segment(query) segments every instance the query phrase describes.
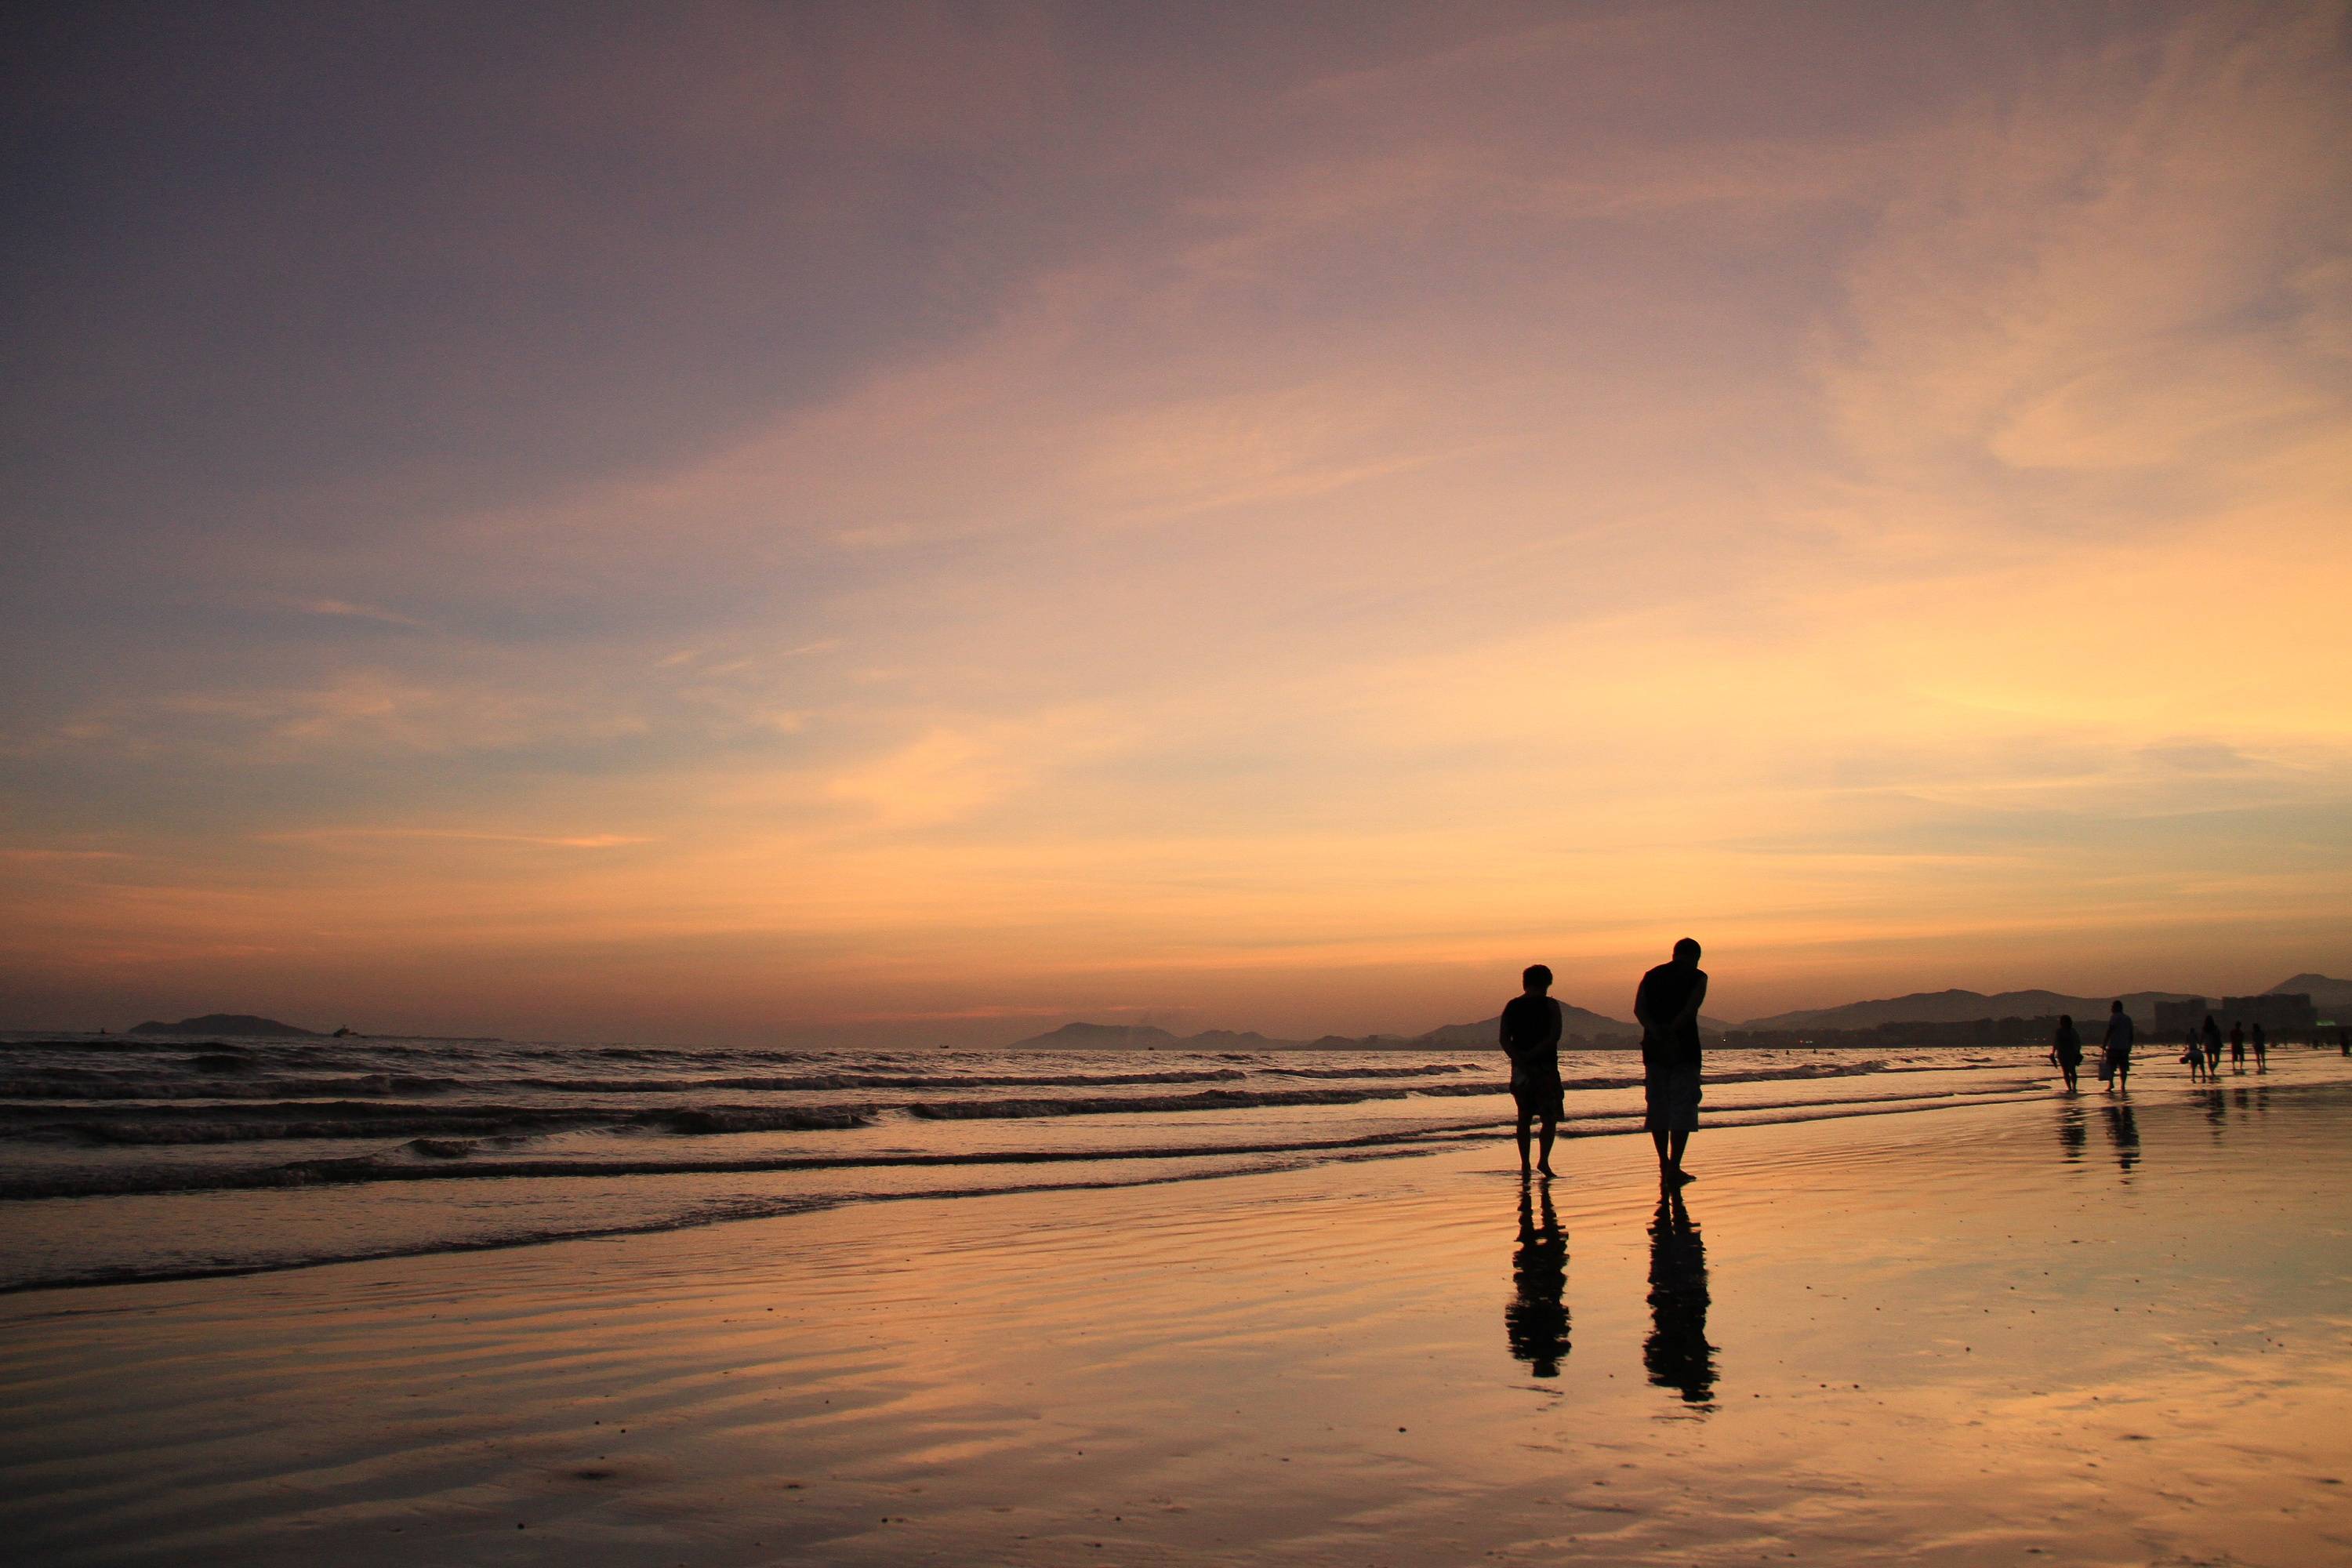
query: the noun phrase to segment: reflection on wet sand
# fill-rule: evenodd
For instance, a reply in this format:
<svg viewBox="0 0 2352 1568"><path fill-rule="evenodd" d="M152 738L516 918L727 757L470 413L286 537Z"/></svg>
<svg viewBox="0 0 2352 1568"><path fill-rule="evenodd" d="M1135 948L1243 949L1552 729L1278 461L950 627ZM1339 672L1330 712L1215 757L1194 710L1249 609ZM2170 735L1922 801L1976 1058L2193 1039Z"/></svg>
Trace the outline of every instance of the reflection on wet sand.
<svg viewBox="0 0 2352 1568"><path fill-rule="evenodd" d="M1652 1384L1676 1389L1686 1405L1711 1405L1717 1373L1713 1359L1715 1348L1706 1337L1709 1296L1703 1239L1679 1193L1661 1196L1653 1220L1649 1300L1654 1326L1644 1346L1644 1361Z"/></svg>
<svg viewBox="0 0 2352 1568"><path fill-rule="evenodd" d="M2140 1140L2133 1110L2129 1105L2109 1105L2104 1108L2108 1134L2115 1146L2119 1164L2126 1173L2138 1163L2140 1149Z"/></svg>
<svg viewBox="0 0 2352 1568"><path fill-rule="evenodd" d="M2087 1127L2082 1108L2078 1104L2067 1103L2059 1108L2058 1133L2064 1159L2070 1163L2080 1162L2084 1157L2087 1142Z"/></svg>
<svg viewBox="0 0 2352 1568"><path fill-rule="evenodd" d="M1507 1337L1513 1356L1528 1363L1536 1377L1555 1378L1570 1350L1570 1313L1565 1302L1567 1239L1561 1232L1548 1182L1537 1189L1523 1182L1519 1194L1517 1246L1513 1260L1514 1296L1504 1310Z"/></svg>

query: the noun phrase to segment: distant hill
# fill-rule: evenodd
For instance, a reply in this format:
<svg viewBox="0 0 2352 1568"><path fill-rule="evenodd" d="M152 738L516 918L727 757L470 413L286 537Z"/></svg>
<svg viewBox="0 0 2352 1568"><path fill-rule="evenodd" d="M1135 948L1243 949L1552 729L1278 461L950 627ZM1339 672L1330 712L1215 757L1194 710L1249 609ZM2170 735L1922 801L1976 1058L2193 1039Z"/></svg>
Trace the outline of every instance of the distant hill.
<svg viewBox="0 0 2352 1568"><path fill-rule="evenodd" d="M1966 1023L1986 1018L2036 1017L2072 1013L2078 1018L2103 1016L2115 997L2072 996L2041 989L1986 994L1960 988L1780 1014L1748 1020L1739 1027L1759 1030L1838 1030L1871 1028L1908 1023ZM2188 994L2159 992L2123 993L2126 1012L2143 1025L2152 1019L2156 1002L2183 999Z"/></svg>
<svg viewBox="0 0 2352 1568"><path fill-rule="evenodd" d="M2341 1018L2345 1010L2352 1009L2352 981L2337 979L2314 973L2306 973L2296 975L2271 988L2271 994L2307 994L2317 1010L2325 1016L2332 1013Z"/></svg>
<svg viewBox="0 0 2352 1568"><path fill-rule="evenodd" d="M1179 1037L1163 1029L1149 1026L1106 1025L1075 1021L1049 1032L1013 1042L1016 1047L1068 1048L1105 1048L1174 1047L1180 1043Z"/></svg>
<svg viewBox="0 0 2352 1568"><path fill-rule="evenodd" d="M284 1038L320 1038L320 1034L258 1016L213 1014L188 1018L176 1023L142 1022L125 1032L133 1035L197 1035Z"/></svg>
<svg viewBox="0 0 2352 1568"><path fill-rule="evenodd" d="M1641 1033L1640 1026L1601 1014L1561 1001L1563 1036L1637 1040ZM1498 1037L1499 1016L1476 1023L1444 1026L1413 1038L1410 1043L1454 1048L1495 1047Z"/></svg>

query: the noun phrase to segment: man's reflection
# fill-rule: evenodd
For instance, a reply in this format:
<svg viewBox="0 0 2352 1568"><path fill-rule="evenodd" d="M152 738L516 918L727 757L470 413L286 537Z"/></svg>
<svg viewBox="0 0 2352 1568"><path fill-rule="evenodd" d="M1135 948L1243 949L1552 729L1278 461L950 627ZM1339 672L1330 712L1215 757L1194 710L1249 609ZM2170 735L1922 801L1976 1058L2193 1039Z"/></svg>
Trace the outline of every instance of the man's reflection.
<svg viewBox="0 0 2352 1568"><path fill-rule="evenodd" d="M2115 1145L2116 1156L2123 1171L2129 1173L2139 1160L2140 1141L2133 1110L2129 1105L2111 1105L2104 1107L2108 1133Z"/></svg>
<svg viewBox="0 0 2352 1568"><path fill-rule="evenodd" d="M1570 1352L1570 1313L1564 1300L1568 1245L1559 1226L1548 1183L1541 1184L1539 1194L1524 1182L1519 1192L1517 1247L1513 1258L1514 1298L1505 1308L1506 1333L1512 1355L1529 1363L1535 1377L1558 1377L1560 1363Z"/></svg>
<svg viewBox="0 0 2352 1568"><path fill-rule="evenodd" d="M2078 1162L2084 1158L2087 1142L2087 1130L2083 1110L2079 1105L2070 1103L2060 1106L2058 1129L2063 1157L2069 1163Z"/></svg>
<svg viewBox="0 0 2352 1568"><path fill-rule="evenodd" d="M1704 1244L1678 1191L1661 1195L1651 1228L1652 1248L1649 1299L1654 1327L1644 1347L1644 1360L1652 1384L1676 1389L1686 1405L1711 1405L1716 1373L1713 1347L1705 1337L1709 1300Z"/></svg>

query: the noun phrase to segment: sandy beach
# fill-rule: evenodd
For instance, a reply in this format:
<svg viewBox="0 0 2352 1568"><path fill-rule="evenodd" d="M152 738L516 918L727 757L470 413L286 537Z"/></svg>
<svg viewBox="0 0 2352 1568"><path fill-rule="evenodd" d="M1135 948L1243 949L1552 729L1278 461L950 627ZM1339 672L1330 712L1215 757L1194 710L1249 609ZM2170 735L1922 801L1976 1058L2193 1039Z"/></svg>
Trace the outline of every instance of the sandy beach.
<svg viewBox="0 0 2352 1568"><path fill-rule="evenodd" d="M1561 1179L1527 1202L1506 1143L1126 1189L901 1202L660 1234L221 1279L29 1292L5 1301L2 1523L30 1563L1299 1563L1840 1561L2314 1563L2346 1555L2344 1419L2352 1412L2352 1237L2347 1237L2352 1091L2334 1060L2294 1052L2268 1077L2029 1102L1718 1130L1697 1141L1686 1205L1660 1205L1645 1144L1617 1135L1565 1144Z"/></svg>

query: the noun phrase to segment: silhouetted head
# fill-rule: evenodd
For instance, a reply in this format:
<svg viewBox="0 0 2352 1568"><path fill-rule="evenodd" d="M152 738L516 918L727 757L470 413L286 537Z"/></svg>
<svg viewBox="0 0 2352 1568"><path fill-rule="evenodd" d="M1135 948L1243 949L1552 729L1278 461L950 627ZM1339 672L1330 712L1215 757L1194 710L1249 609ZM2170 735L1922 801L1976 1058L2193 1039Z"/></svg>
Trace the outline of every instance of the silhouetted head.
<svg viewBox="0 0 2352 1568"><path fill-rule="evenodd" d="M1701 945L1694 939L1683 938L1675 944L1672 956L1675 962L1686 964L1695 965L1701 956Z"/></svg>
<svg viewBox="0 0 2352 1568"><path fill-rule="evenodd" d="M1528 967L1523 973L1523 984L1528 993L1540 993L1547 990L1553 982L1552 972L1545 965L1538 963Z"/></svg>
<svg viewBox="0 0 2352 1568"><path fill-rule="evenodd" d="M2119 999L2111 1003L2111 1014L2121 1014L2124 1010L2124 1005Z"/></svg>
<svg viewBox="0 0 2352 1568"><path fill-rule="evenodd" d="M2059 1019L2061 1026L2071 1028L2073 1025L2071 1015L2062 1014Z"/></svg>

